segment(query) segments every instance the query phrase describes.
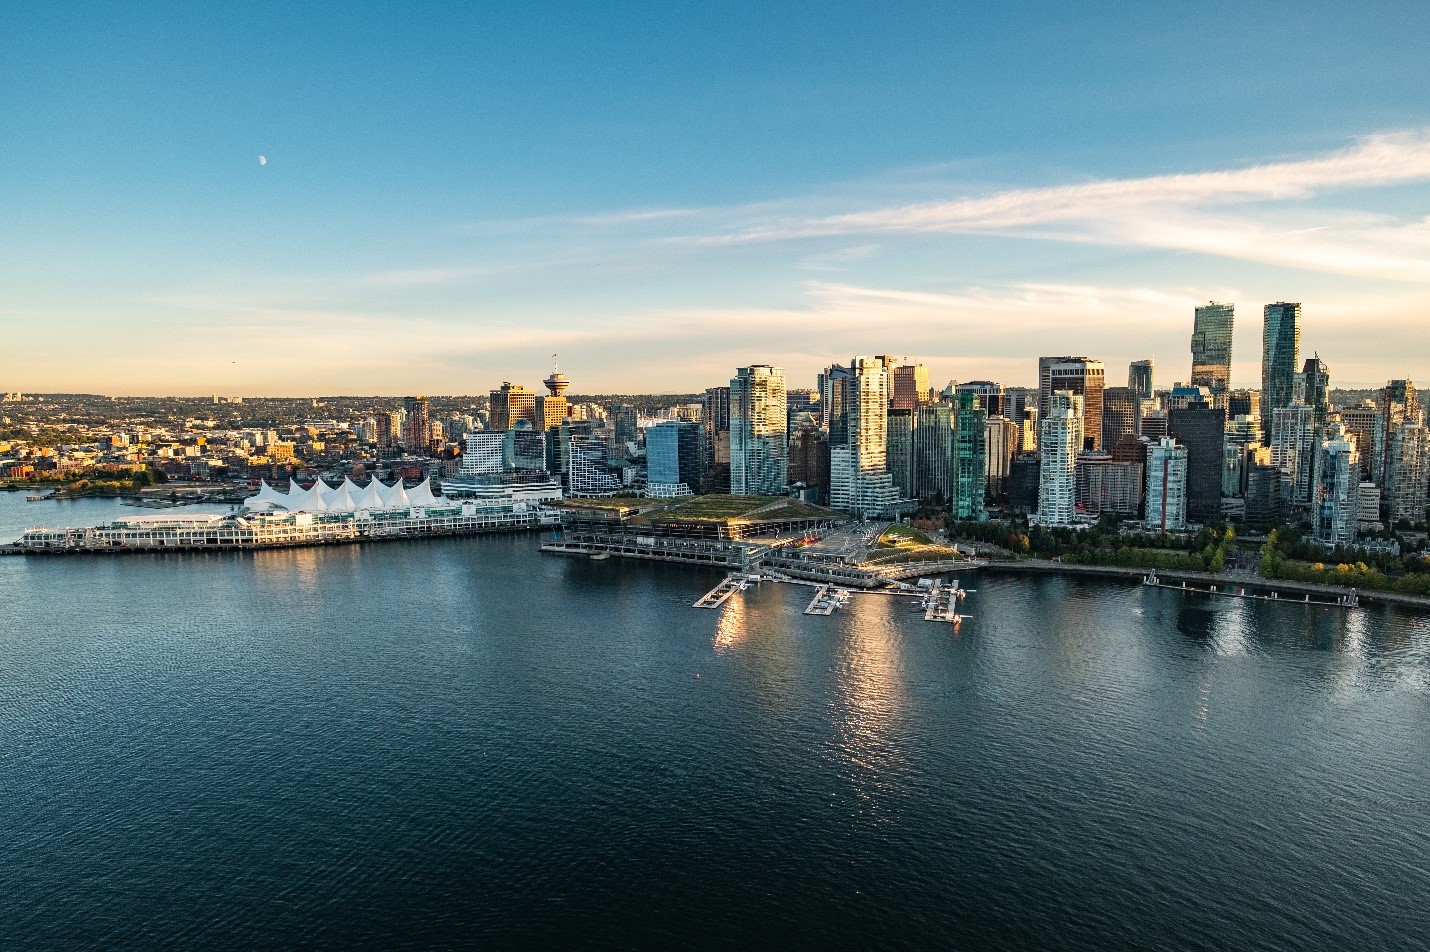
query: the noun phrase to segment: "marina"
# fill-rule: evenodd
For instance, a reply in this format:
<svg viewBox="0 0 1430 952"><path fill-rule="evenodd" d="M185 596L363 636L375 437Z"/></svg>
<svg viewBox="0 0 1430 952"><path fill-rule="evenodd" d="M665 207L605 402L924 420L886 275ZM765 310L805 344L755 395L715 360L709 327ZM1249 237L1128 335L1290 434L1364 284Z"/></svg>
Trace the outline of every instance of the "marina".
<svg viewBox="0 0 1430 952"><path fill-rule="evenodd" d="M843 607L850 597L851 593L847 590L838 588L826 584L818 588L810 602L804 610L804 615L823 616L832 615L838 608Z"/></svg>

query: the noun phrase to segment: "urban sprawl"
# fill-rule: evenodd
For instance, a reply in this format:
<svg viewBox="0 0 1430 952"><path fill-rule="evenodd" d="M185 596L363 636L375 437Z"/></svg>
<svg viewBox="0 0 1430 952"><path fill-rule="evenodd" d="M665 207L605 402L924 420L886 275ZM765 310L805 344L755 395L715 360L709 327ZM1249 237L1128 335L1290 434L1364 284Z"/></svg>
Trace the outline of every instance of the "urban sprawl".
<svg viewBox="0 0 1430 952"><path fill-rule="evenodd" d="M1086 356L1040 357L1035 388L976 380L932 388L924 365L887 356L861 357L827 367L808 389L790 386L781 368L764 364L738 368L727 384L679 397L567 398L568 379L553 367L540 392L506 381L484 398L324 398L320 400L111 398L75 395L7 394L0 415L0 476L9 487L51 486L56 496L137 493L160 505L190 498L245 500L256 513L357 518L419 506L474 518L501 508L506 529L560 524L556 511L640 514L699 496L787 499L810 524L835 518L902 522L942 536L975 540L993 554L1148 567L1201 565L1214 573L1237 554L1231 539L1256 540L1264 575L1430 593L1424 550L1430 439L1413 382L1393 379L1377 391L1333 391L1330 367L1318 355L1301 360L1301 304L1265 305L1260 389L1230 387L1234 305L1211 303L1194 309L1188 379L1160 388L1152 359L1132 362L1124 385L1110 386L1103 362Z"/></svg>

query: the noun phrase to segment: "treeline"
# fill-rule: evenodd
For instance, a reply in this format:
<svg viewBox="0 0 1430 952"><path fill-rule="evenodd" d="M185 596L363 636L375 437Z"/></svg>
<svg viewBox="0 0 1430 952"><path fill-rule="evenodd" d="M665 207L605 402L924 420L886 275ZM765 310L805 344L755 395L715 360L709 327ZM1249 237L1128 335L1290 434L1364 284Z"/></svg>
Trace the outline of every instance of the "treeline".
<svg viewBox="0 0 1430 952"><path fill-rule="evenodd" d="M1229 527L1207 527L1187 537L1156 534L1120 532L1116 519L1105 517L1084 530L1065 527L1031 527L1025 531L1006 523L959 521L950 525L950 532L956 537L1001 547L1017 555L1060 560L1074 564L1221 572L1235 549L1235 532Z"/></svg>
<svg viewBox="0 0 1430 952"><path fill-rule="evenodd" d="M1361 588L1430 597L1430 559L1421 553L1399 557L1388 554L1357 554L1338 549L1329 553L1303 542L1299 533L1273 530L1262 548L1261 573L1267 578Z"/></svg>

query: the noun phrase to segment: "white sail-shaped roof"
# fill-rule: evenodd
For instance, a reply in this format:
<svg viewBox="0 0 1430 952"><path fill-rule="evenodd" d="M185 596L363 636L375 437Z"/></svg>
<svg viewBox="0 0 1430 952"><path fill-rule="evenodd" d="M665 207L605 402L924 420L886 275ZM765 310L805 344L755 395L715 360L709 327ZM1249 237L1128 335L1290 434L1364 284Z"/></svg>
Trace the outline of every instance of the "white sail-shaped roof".
<svg viewBox="0 0 1430 952"><path fill-rule="evenodd" d="M403 482L400 478L382 494L384 508L408 508L411 503L404 486Z"/></svg>
<svg viewBox="0 0 1430 952"><path fill-rule="evenodd" d="M352 512L355 508L355 502L352 497L349 488L352 484L347 479L325 498L324 503L327 510L338 512Z"/></svg>
<svg viewBox="0 0 1430 952"><path fill-rule="evenodd" d="M436 505L438 501L431 491L430 479L425 479L421 484L408 494L409 499L412 505L417 506L429 506Z"/></svg>
<svg viewBox="0 0 1430 952"><path fill-rule="evenodd" d="M258 492L244 501L244 505L251 509L263 504L286 508L288 500L287 495L278 491L268 484L265 480L261 480Z"/></svg>
<svg viewBox="0 0 1430 952"><path fill-rule="evenodd" d="M295 482L290 490L286 504L289 510L295 512L320 512L326 509L323 498L323 490L328 488L321 480L317 480L309 489L305 490Z"/></svg>
<svg viewBox="0 0 1430 952"><path fill-rule="evenodd" d="M382 508L384 504L378 488L383 485L374 477L365 488L361 489L359 494L355 498L355 508L360 510L367 509L377 509Z"/></svg>

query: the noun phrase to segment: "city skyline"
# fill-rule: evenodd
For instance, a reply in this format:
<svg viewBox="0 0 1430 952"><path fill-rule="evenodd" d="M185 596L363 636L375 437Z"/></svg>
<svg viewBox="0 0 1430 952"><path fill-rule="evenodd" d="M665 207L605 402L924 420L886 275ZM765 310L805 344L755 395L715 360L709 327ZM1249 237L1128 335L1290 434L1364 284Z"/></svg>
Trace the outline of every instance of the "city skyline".
<svg viewBox="0 0 1430 952"><path fill-rule="evenodd" d="M986 379L1028 385L1039 354L1086 353L1112 368L1153 356L1164 382L1191 377L1186 325L1195 307L1215 300L1237 305L1231 386L1257 385L1261 308L1275 301L1303 302L1306 352L1328 356L1343 386L1430 377L1430 194L1430 88L1414 41L1430 12L1406 3L1386 17L1345 17L1333 4L1304 14L1333 28L1287 32L1273 10L1205 9L1179 15L1174 31L1107 13L831 9L821 21L790 11L650 14L640 5L540 13L445 10L419 20L366 7L340 30L327 10L223 12L203 38L163 10L83 9L66 18L18 10L0 47L0 130L10 226L0 240L7 345L0 353L0 387L21 391L262 395L359 392L482 392L504 378L540 381L554 350L585 390L685 392L690 378L715 386L735 367L772 362L804 382L837 354L894 352L927 364L931 380ZM1273 34L1283 60L1316 61L1317 75L1268 69L1257 53ZM1225 54L1214 72L1186 48L1214 40Z"/></svg>

